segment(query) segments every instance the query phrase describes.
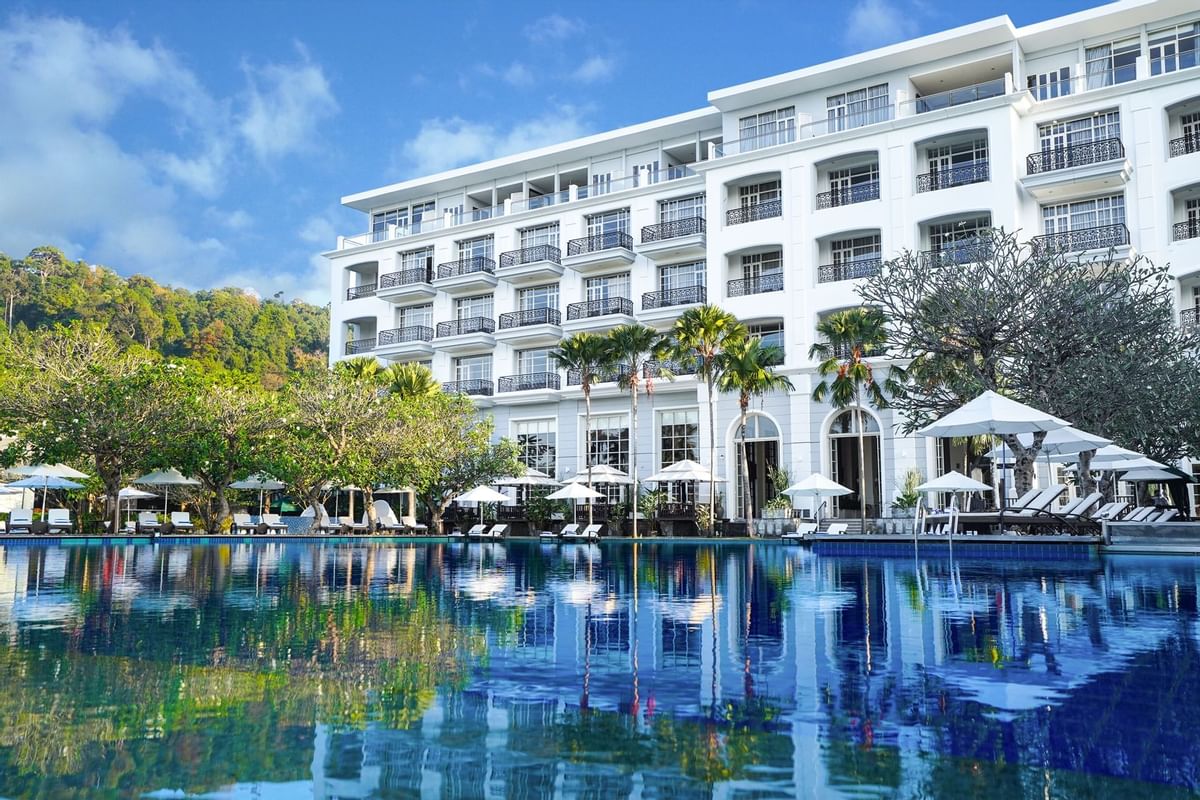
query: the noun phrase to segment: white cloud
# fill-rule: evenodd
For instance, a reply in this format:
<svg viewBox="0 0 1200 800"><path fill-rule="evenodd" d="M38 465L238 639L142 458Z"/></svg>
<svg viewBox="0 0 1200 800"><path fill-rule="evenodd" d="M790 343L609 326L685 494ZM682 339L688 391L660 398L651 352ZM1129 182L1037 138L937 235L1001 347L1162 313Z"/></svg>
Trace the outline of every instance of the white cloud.
<svg viewBox="0 0 1200 800"><path fill-rule="evenodd" d="M606 80L612 76L616 68L616 60L610 57L592 56L585 60L577 69L572 72L571 77L579 82L591 83Z"/></svg>
<svg viewBox="0 0 1200 800"><path fill-rule="evenodd" d="M430 119L422 121L418 134L401 146L401 159L409 174L426 174L548 145L579 137L587 132L581 110L573 106L564 106L536 118L519 123L504 131L491 123L469 121L458 117L446 119Z"/></svg>
<svg viewBox="0 0 1200 800"><path fill-rule="evenodd" d="M339 108L322 68L310 62L301 48L301 62L294 64L242 65L249 85L245 98L245 110L239 117L237 128L257 157L263 160L269 160L293 153L308 151L314 146L318 124L337 113Z"/></svg>
<svg viewBox="0 0 1200 800"><path fill-rule="evenodd" d="M845 34L845 43L850 49L865 50L912 38L917 35L919 26L915 15L916 9L905 9L890 0L859 0L851 7Z"/></svg>
<svg viewBox="0 0 1200 800"><path fill-rule="evenodd" d="M254 219L249 213L242 209L235 209L229 212L215 207L211 207L206 210L206 216L218 224L233 231L244 231L250 229L254 224Z"/></svg>
<svg viewBox="0 0 1200 800"><path fill-rule="evenodd" d="M534 81L534 76L531 70L525 65L519 62L514 62L506 68L502 74L503 80L513 86L519 87L531 85Z"/></svg>
<svg viewBox="0 0 1200 800"><path fill-rule="evenodd" d="M337 232L334 223L324 216L312 216L299 229L298 234L302 241L323 248L332 248L336 240Z"/></svg>
<svg viewBox="0 0 1200 800"><path fill-rule="evenodd" d="M566 17L556 13L539 18L526 25L524 29L524 34L531 42L540 43L550 41L560 41L583 32L586 27L582 20Z"/></svg>

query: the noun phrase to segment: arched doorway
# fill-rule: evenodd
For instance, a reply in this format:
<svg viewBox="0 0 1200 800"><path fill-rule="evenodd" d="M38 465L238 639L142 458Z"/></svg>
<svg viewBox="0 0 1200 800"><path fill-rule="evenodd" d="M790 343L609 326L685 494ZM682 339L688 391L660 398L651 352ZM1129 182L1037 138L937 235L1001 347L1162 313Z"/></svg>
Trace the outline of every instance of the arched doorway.
<svg viewBox="0 0 1200 800"><path fill-rule="evenodd" d="M882 495L880 461L880 430L878 422L873 415L864 411L862 417L865 423L863 448L866 461L865 470L860 464L858 428L859 413L855 408L840 412L831 419L828 432L830 452L830 463L833 480L853 490L853 494L832 499L832 512L835 516L858 517L865 503L867 517L880 515Z"/></svg>
<svg viewBox="0 0 1200 800"><path fill-rule="evenodd" d="M750 496L753 517L760 518L762 508L778 491L786 487L775 487L769 475L780 463L781 438L778 426L769 416L760 412L750 412L747 417L745 435L749 469ZM736 502L734 507L724 509L730 518L742 518L744 505L741 452L742 431L739 418L730 428L730 438L734 455L732 462L735 468L727 478L733 483L733 489L727 494Z"/></svg>

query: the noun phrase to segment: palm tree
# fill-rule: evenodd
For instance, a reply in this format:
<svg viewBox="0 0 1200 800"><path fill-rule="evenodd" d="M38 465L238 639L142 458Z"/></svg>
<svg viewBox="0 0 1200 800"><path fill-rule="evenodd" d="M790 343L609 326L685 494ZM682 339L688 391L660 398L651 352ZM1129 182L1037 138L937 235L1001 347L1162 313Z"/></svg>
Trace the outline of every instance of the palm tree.
<svg viewBox="0 0 1200 800"><path fill-rule="evenodd" d="M726 347L746 337L746 328L730 313L714 305L706 304L686 311L677 319L671 333L671 356L686 364L695 364L695 374L706 383L708 398L708 419L710 436L709 459L709 470L715 475L716 430L715 425L715 384L720 371L718 357ZM710 525L715 523L715 486L710 483L709 515Z"/></svg>
<svg viewBox="0 0 1200 800"><path fill-rule="evenodd" d="M607 341L610 361L617 370L619 386L631 394L631 472L633 480L632 494L633 536L638 537L638 505L640 484L638 469L638 394L649 360L660 347L662 337L657 331L644 325L636 323L617 327L609 331Z"/></svg>
<svg viewBox="0 0 1200 800"><path fill-rule="evenodd" d="M375 382L380 371L380 364L374 356L358 356L336 362L334 369L348 375L357 380L363 380Z"/></svg>
<svg viewBox="0 0 1200 800"><path fill-rule="evenodd" d="M758 337L740 339L727 345L719 357L720 366L719 387L721 391L738 393L740 413L740 446L742 466L743 496L743 507L750 537L754 537L753 507L750 489L748 455L745 437L749 406L752 398L777 390L791 390L793 386L789 378L774 372L774 365L782 362L782 352L778 346L763 343Z"/></svg>
<svg viewBox="0 0 1200 800"><path fill-rule="evenodd" d="M854 409L858 429L860 518L865 529L866 511L865 411L864 400L877 409L887 408L887 394L895 394L905 373L900 367L892 365L882 385L875 379L873 366L865 359L885 355L888 335L885 316L878 308L860 307L832 313L818 323L817 332L820 338L810 347L809 358L821 360L817 370L821 380L814 388L812 397L815 402L823 402L827 399L837 410Z"/></svg>
<svg viewBox="0 0 1200 800"><path fill-rule="evenodd" d="M441 386L435 379L431 370L423 364L411 362L392 364L378 372L380 381L388 391L402 399L433 396L441 391Z"/></svg>
<svg viewBox="0 0 1200 800"><path fill-rule="evenodd" d="M590 448L591 396L591 385L602 377L611 365L608 343L604 338L587 332L579 332L563 340L558 347L551 353L551 357L559 368L578 373L585 402L584 460L587 477L587 488L592 489ZM593 522L593 501L589 499L588 507L589 525Z"/></svg>

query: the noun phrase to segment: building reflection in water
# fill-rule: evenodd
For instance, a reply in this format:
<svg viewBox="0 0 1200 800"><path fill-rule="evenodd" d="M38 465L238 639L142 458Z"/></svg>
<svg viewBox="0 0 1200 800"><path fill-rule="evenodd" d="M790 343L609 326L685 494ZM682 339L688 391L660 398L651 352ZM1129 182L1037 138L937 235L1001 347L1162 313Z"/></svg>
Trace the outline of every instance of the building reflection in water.
<svg viewBox="0 0 1200 800"><path fill-rule="evenodd" d="M7 691L0 701L0 795L63 795L80 786L105 787L115 796L164 790L311 792L319 797L439 796L707 796L745 790L768 796L880 793L942 797L1064 795L1129 790L1164 797L1199 788L1200 662L1197 607L1200 561L1118 558L1055 562L955 561L821 556L773 544L701 545L655 542L632 545L510 543L268 543L190 547L147 544L100 547L10 546L0 549L0 669Z"/></svg>

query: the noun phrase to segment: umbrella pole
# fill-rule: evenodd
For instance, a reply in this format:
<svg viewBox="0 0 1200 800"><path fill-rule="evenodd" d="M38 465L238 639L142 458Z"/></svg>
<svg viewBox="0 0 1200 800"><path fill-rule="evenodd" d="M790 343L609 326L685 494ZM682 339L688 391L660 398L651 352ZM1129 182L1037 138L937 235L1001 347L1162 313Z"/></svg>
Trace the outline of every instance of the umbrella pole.
<svg viewBox="0 0 1200 800"><path fill-rule="evenodd" d="M48 494L48 476L44 476L43 501L43 510L42 521L44 522L47 517L47 513L46 509Z"/></svg>

